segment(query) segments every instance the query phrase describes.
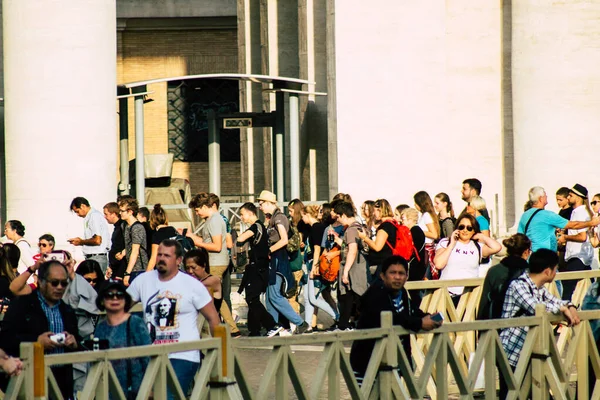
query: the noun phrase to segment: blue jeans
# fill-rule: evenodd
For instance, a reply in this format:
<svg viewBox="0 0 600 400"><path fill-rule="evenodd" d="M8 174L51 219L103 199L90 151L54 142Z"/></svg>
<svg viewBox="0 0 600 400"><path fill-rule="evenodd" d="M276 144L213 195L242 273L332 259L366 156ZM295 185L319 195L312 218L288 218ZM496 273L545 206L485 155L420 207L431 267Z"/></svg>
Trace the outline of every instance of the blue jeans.
<svg viewBox="0 0 600 400"><path fill-rule="evenodd" d="M185 360L177 359L170 359L171 363L176 375L183 392L186 397L191 385L198 370L201 364ZM173 393L171 393L170 389L167 389L167 399L170 400L176 399Z"/></svg>
<svg viewBox="0 0 600 400"><path fill-rule="evenodd" d="M317 307L324 311L328 314L336 321L339 319L339 315L323 297L322 295L316 298L315 292L314 279L308 279L308 283L304 289L304 302L305 312L304 319L307 324L312 324L312 317L314 313L314 308Z"/></svg>
<svg viewBox="0 0 600 400"><path fill-rule="evenodd" d="M279 321L279 316L280 312L284 316L291 322L296 325L301 325L303 321L301 317L293 310L287 299L282 296L280 290L283 280L281 276L277 273L274 285L268 285L266 293L266 306L267 310L272 316L277 324Z"/></svg>

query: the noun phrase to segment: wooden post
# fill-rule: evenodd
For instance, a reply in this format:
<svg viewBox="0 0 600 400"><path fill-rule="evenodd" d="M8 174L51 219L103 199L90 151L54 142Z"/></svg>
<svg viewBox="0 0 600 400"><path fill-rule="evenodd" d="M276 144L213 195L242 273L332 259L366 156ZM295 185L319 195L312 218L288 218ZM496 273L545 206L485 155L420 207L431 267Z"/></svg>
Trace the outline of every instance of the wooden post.
<svg viewBox="0 0 600 400"><path fill-rule="evenodd" d="M385 351L383 355L381 366L384 370L380 370L378 374L380 399L392 399L392 386L393 374L392 369L398 368L397 351L394 339L393 316L390 311L385 311L381 313L381 327L388 330L385 341Z"/></svg>
<svg viewBox="0 0 600 400"><path fill-rule="evenodd" d="M549 356L549 330L551 329L545 305L543 304L536 304L536 316L543 318L539 326L529 328L538 330L538 335L533 350L531 358L532 372L532 396L534 400L549 399L549 392L545 374L546 363Z"/></svg>

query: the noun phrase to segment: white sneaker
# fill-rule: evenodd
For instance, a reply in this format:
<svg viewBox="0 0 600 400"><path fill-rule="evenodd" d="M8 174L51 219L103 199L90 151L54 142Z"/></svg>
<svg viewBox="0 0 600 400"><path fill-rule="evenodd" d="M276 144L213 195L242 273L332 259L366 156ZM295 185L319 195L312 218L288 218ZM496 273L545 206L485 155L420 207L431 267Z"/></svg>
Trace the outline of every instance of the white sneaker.
<svg viewBox="0 0 600 400"><path fill-rule="evenodd" d="M284 330L284 328L280 326L275 326L274 329L268 331L267 333L267 337L271 338L277 335L277 334L281 334L279 333Z"/></svg>
<svg viewBox="0 0 600 400"><path fill-rule="evenodd" d="M279 336L281 337L288 336L292 336L292 331L290 330L283 329L279 332Z"/></svg>

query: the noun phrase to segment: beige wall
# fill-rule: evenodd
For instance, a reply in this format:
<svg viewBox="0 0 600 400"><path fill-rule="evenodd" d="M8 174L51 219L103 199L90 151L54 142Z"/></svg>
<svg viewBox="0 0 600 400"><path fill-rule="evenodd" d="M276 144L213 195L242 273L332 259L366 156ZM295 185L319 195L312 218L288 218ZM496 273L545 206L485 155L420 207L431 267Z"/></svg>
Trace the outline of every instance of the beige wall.
<svg viewBox="0 0 600 400"><path fill-rule="evenodd" d="M175 31L171 30L149 31L122 31L118 33L118 83L132 82L158 78L210 73L237 72L237 33L235 29L212 29L210 30L189 30ZM155 101L144 104L145 142L145 154L168 153L167 87L166 83L148 85L148 90L155 92L148 96ZM207 163L176 163L173 170L173 177L189 179L192 187L192 193L208 189ZM240 162L222 164L222 194L241 193ZM135 158L135 136L133 99L129 99L129 149L130 159Z"/></svg>
<svg viewBox="0 0 600 400"><path fill-rule="evenodd" d="M358 0L345 0L335 2L335 33L338 159L339 191L351 193L358 201L386 196L394 206L400 203L413 204L412 195L419 190L427 190L432 196L441 191L448 193L458 212L464 207L459 192L463 178L478 177L483 183L483 194L491 208L495 192L502 198L501 41L500 2L460 0L445 2L412 2L384 1L377 7Z"/></svg>

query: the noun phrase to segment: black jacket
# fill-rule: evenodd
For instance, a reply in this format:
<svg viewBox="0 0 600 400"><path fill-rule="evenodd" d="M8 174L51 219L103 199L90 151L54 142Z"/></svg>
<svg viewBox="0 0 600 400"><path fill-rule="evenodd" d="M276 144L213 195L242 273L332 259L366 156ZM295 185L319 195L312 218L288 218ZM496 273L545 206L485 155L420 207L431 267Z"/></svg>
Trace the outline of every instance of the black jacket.
<svg viewBox="0 0 600 400"><path fill-rule="evenodd" d="M9 307L2 322L2 330L0 333L0 340L1 346L10 356L19 356L19 347L21 343L28 342L36 342L40 334L50 331L49 323L38 297L38 291L36 290L30 294L14 298ZM71 398L73 394L73 374L71 365L62 367L52 368L54 374L65 398ZM73 309L65 303L61 301L59 305L59 310L61 314L65 331L75 336L78 344L81 339L78 332L78 323Z"/></svg>
<svg viewBox="0 0 600 400"><path fill-rule="evenodd" d="M477 320L493 319L497 319L501 317L504 298L510 282L522 275L528 267L527 261L520 257L516 256L508 256L498 264L490 268L487 273L484 282L480 299L477 316Z"/></svg>
<svg viewBox="0 0 600 400"><path fill-rule="evenodd" d="M357 325L357 329L362 329L379 328L381 321L381 311L391 311L393 314L393 324L415 332L421 330L422 326L422 319L426 314L419 309L410 301L406 288L401 290L404 308L400 313L396 312L392 298L393 296L389 290L384 287L382 282L372 284L361 298L360 309L360 317ZM362 340L353 342L350 358L351 366L356 373L362 376L365 372L367 367L375 344L375 340ZM406 354L409 360L411 359L410 336L402 336L401 341Z"/></svg>

